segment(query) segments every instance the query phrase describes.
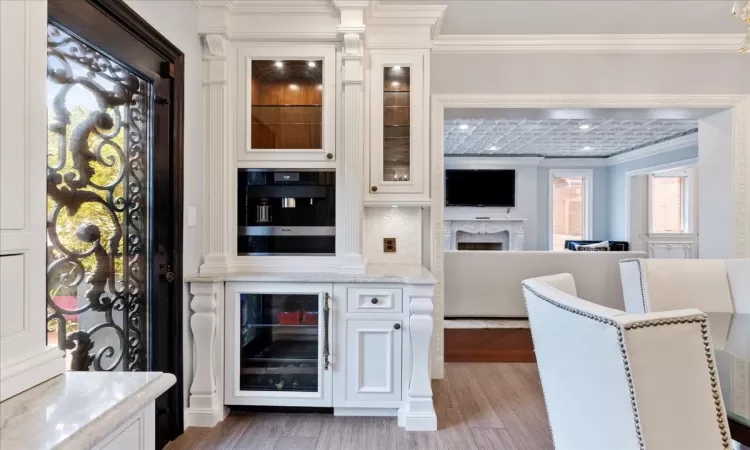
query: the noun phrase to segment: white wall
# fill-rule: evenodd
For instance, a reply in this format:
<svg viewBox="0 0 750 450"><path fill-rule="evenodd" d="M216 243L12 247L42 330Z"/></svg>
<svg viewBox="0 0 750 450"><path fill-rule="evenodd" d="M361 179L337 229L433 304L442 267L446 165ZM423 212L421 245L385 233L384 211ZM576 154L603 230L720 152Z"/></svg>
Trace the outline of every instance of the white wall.
<svg viewBox="0 0 750 450"><path fill-rule="evenodd" d="M698 147L693 145L688 147L626 162L609 167L610 189L608 202L610 206L609 211L609 224L611 239L618 240L628 240L627 206L627 172L673 163L698 158ZM727 213L731 214L731 210Z"/></svg>
<svg viewBox="0 0 750 450"><path fill-rule="evenodd" d="M734 210L732 184L732 122L731 111L727 110L707 117L699 121L698 170L698 218L700 238L699 243L699 254L701 258L729 258L733 256L733 218Z"/></svg>
<svg viewBox="0 0 750 450"><path fill-rule="evenodd" d="M538 190L537 175L537 165L510 165L494 164L489 168L486 163L478 163L472 164L472 160L479 161L475 158L468 157L450 157L445 159L445 168L480 169L515 170L516 190L516 206L511 209L511 218L526 219L523 226L524 232L524 250L534 250L538 249L537 237L540 224L538 218L538 211L537 204L541 194ZM483 216L505 217L507 208L487 207L445 207L444 217L449 218L459 218ZM444 207L436 204L435 207Z"/></svg>
<svg viewBox="0 0 750 450"><path fill-rule="evenodd" d="M186 207L193 206L197 211L197 227L187 227L187 217L184 217L183 262L183 273L187 275L198 272L203 252L203 230L202 223L203 201L203 185L202 116L202 49L197 30L197 6L191 1L153 0L126 0L126 3L153 26L185 54L184 156L184 203ZM183 328L184 394L186 402L192 378L192 344L189 329L189 297L187 284L183 284Z"/></svg>
<svg viewBox="0 0 750 450"><path fill-rule="evenodd" d="M363 255L369 263L421 264L422 258L423 229L422 224L422 209L418 207L369 207L365 209ZM383 241L385 237L396 238L396 253L384 253L383 248Z"/></svg>
<svg viewBox="0 0 750 450"><path fill-rule="evenodd" d="M431 89L433 94L623 94L631 93L644 94L731 94L750 93L750 85L747 81L750 70L750 58L738 53L724 54L575 54L553 53L521 54L442 54L438 53L431 56Z"/></svg>

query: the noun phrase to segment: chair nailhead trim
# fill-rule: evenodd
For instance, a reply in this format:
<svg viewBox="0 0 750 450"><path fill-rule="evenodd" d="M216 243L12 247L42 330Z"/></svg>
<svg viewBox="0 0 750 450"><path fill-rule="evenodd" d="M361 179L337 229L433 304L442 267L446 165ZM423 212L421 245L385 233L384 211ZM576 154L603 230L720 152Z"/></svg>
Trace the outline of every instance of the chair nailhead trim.
<svg viewBox="0 0 750 450"><path fill-rule="evenodd" d="M627 259L620 260L620 263L627 262L635 262L638 267L639 280L640 286L641 296L643 311L645 313L647 312L646 303L646 297L645 293L643 276L643 272L640 260L636 258L629 258Z"/></svg>
<svg viewBox="0 0 750 450"><path fill-rule="evenodd" d="M539 298L554 306L564 310L587 318L602 323L615 327L617 331L617 337L622 357L627 380L637 437L640 450L645 450L641 429L634 388L627 354L624 343L623 330L631 330L659 326L700 322L701 332L710 379L711 388L716 411L718 427L722 438L722 445L725 450L730 450L730 437L726 425L726 419L724 415L724 409L719 391L712 351L709 338L707 316L703 314L687 317L664 319L656 319L622 325L615 322L614 320L599 316L562 304L542 295L523 283L524 288Z"/></svg>

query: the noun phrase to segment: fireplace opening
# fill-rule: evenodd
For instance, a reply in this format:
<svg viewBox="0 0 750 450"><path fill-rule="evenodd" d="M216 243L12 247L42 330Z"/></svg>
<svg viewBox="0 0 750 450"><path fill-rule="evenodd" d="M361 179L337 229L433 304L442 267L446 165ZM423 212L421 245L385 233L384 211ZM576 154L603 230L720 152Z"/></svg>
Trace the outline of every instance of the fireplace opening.
<svg viewBox="0 0 750 450"><path fill-rule="evenodd" d="M457 242L457 250L468 250L491 251L503 251L503 242Z"/></svg>

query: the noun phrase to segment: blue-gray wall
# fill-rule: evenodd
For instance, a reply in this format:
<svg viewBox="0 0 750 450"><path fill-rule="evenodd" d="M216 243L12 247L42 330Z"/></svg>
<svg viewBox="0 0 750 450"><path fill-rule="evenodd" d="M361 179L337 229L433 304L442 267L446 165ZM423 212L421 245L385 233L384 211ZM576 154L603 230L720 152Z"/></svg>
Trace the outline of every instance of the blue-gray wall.
<svg viewBox="0 0 750 450"><path fill-rule="evenodd" d="M537 248L541 250L550 250L549 233L549 170L561 170L592 169L594 182L593 191L593 239L599 239L603 240L610 239L609 232L610 208L609 203L610 177L608 167L590 167L583 166L579 167L552 168L540 167L537 175L538 189L538 207Z"/></svg>
<svg viewBox="0 0 750 450"><path fill-rule="evenodd" d="M609 232L607 239L616 240L627 240L628 235L627 224L627 187L626 176L627 172L698 158L698 146L696 145L631 161L608 167L609 177L609 196L608 205L605 204L605 209L609 214L608 222Z"/></svg>

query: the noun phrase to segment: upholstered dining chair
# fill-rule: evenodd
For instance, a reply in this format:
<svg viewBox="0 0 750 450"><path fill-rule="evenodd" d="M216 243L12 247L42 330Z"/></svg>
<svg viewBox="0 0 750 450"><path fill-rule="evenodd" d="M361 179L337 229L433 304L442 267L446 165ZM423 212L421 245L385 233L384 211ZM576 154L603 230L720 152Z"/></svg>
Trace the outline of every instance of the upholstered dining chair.
<svg viewBox="0 0 750 450"><path fill-rule="evenodd" d="M694 309L644 314L630 314L598 305L576 297L575 283L570 273L524 280L523 288L549 421L556 450L700 450L729 449L732 445L717 375L706 315Z"/></svg>
<svg viewBox="0 0 750 450"><path fill-rule="evenodd" d="M688 308L695 308L705 312L742 313L750 313L750 259L624 259L619 262L625 308L627 312L654 312Z"/></svg>

